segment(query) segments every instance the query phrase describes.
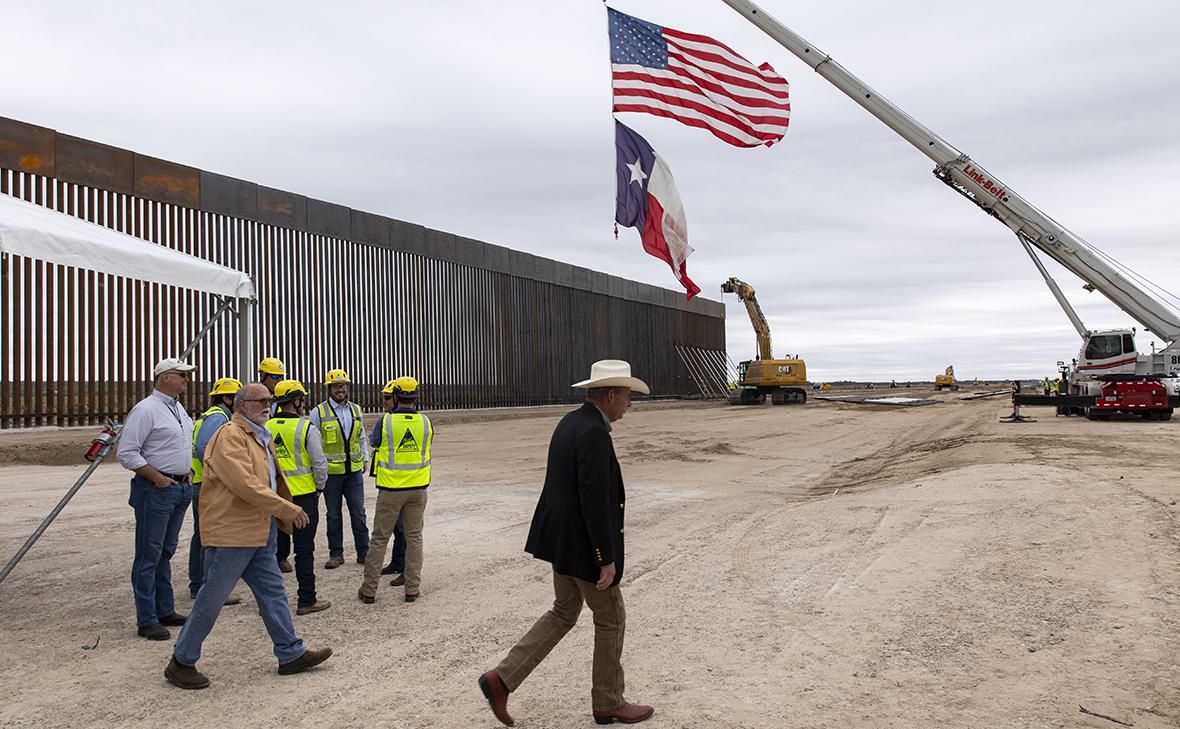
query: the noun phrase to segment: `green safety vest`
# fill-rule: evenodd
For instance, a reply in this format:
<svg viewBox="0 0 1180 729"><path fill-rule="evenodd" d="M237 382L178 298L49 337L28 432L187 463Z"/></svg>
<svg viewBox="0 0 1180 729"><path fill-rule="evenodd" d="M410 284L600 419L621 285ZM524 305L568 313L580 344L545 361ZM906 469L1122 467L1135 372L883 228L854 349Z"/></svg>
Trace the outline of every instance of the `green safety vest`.
<svg viewBox="0 0 1180 729"><path fill-rule="evenodd" d="M193 484L200 484L203 480L203 461L197 457L196 446L196 440L205 419L210 416L219 413L225 415L227 423L233 414L221 404L212 406L206 410L194 424L193 433L192 458Z"/></svg>
<svg viewBox="0 0 1180 729"><path fill-rule="evenodd" d="M299 416L277 415L266 422L266 427L271 432L277 464L285 479L292 497L316 492L316 485L310 458L306 448L308 430L311 426L309 419Z"/></svg>
<svg viewBox="0 0 1180 729"><path fill-rule="evenodd" d="M425 487L430 484L432 432L430 421L424 414L413 412L385 413L380 424L382 435L380 445L374 456L376 464L376 484L378 488L392 489Z"/></svg>
<svg viewBox="0 0 1180 729"><path fill-rule="evenodd" d="M350 434L345 435L342 431L341 425L330 402L326 401L317 406L320 419L320 427L323 450L328 463L328 471L329 475L363 471L364 461L361 439L363 427L363 416L358 405L352 402L348 403L353 419L353 426Z"/></svg>

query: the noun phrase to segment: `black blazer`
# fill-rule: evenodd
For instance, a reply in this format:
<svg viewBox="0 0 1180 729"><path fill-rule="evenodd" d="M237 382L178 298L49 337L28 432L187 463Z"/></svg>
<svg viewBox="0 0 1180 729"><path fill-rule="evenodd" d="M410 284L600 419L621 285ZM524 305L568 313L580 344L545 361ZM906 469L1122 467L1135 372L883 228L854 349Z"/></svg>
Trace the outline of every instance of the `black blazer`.
<svg viewBox="0 0 1180 729"><path fill-rule="evenodd" d="M615 563L616 573L613 584L618 584L623 574L624 561L623 513L625 496L621 471L604 416L596 406L587 402L581 408L565 415L556 428L550 442L545 483L533 517L525 549L536 558L550 562L558 573L593 582L599 580L599 567Z"/></svg>

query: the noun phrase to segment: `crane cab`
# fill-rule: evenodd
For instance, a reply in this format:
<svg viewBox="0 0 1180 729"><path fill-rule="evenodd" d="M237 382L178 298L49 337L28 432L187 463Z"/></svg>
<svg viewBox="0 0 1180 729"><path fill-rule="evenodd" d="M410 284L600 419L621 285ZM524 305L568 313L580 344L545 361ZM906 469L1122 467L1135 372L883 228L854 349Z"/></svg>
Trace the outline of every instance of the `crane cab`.
<svg viewBox="0 0 1180 729"><path fill-rule="evenodd" d="M1094 379L1097 375L1119 374L1136 374L1140 359L1135 343L1135 331L1128 329L1088 331L1078 357L1071 384L1071 392L1078 394L1099 395L1102 391L1102 383Z"/></svg>

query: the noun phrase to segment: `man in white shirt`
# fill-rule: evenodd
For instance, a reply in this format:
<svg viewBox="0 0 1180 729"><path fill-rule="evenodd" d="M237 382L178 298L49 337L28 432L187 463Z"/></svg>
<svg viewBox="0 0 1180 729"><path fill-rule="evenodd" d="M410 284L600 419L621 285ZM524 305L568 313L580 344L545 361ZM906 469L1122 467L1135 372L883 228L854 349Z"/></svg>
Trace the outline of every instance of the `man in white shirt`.
<svg viewBox="0 0 1180 729"><path fill-rule="evenodd" d="M165 626L183 626L187 616L175 613L170 561L175 552L183 519L192 498L191 469L191 446L193 439L193 421L177 400L187 387L194 366L175 358L164 358L153 369L155 384L153 392L134 406L127 416L116 452L120 463L135 474L131 480L129 504L135 511L135 548L131 576L139 636L154 640L166 640L172 637Z"/></svg>

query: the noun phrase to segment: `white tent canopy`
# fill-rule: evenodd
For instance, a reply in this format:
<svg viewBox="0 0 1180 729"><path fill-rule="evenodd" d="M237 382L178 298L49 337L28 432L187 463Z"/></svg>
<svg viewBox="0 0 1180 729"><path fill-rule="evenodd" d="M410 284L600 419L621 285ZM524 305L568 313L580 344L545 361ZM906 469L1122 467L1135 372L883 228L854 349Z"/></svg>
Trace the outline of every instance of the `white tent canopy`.
<svg viewBox="0 0 1180 729"><path fill-rule="evenodd" d="M0 195L0 252L29 257L64 265L241 299L253 300L255 296L254 284L247 274L67 215L6 195Z"/></svg>

